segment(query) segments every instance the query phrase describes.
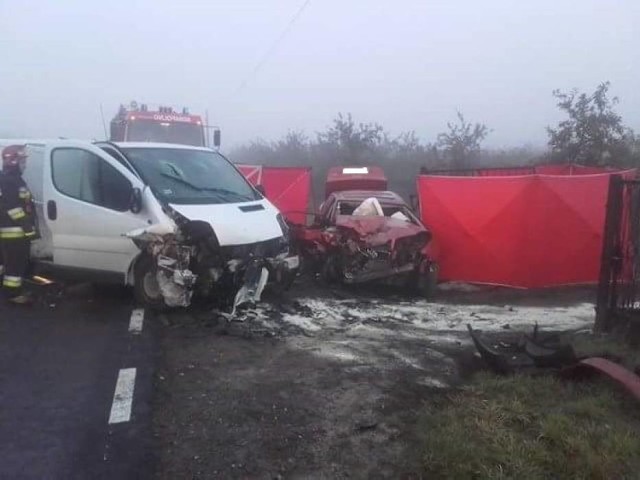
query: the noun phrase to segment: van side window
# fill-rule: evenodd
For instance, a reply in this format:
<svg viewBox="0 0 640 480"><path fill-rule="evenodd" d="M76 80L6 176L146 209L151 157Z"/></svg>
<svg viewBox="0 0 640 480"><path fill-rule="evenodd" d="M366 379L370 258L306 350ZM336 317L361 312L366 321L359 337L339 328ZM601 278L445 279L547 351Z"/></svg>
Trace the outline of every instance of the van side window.
<svg viewBox="0 0 640 480"><path fill-rule="evenodd" d="M131 183L122 174L102 159L94 154L85 150L74 148L60 148L54 150L52 154L52 177L55 188L60 192L70 197L89 203L118 211L126 211L130 207Z"/></svg>

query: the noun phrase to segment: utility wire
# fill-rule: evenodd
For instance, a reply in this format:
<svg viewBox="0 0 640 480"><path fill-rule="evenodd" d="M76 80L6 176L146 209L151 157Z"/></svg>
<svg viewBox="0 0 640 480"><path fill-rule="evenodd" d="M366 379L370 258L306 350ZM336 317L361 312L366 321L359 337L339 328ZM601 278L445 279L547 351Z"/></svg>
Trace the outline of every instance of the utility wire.
<svg viewBox="0 0 640 480"><path fill-rule="evenodd" d="M256 76L290 31L311 2L311 0L305 0L304 2L296 12L282 32L275 40L251 72L239 85L235 92L236 95L244 89L252 78Z"/></svg>
<svg viewBox="0 0 640 480"><path fill-rule="evenodd" d="M105 140L109 140L109 137L107 131L106 123L103 110L103 106L101 102L99 106L100 107L100 111L101 119L105 137Z"/></svg>

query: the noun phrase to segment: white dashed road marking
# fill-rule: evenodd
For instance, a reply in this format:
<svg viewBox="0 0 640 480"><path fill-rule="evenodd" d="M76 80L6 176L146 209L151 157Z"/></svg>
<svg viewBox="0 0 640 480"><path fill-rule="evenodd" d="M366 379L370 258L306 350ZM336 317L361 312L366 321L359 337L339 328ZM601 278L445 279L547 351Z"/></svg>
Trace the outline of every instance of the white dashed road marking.
<svg viewBox="0 0 640 480"><path fill-rule="evenodd" d="M131 315L129 327L129 332L136 334L140 334L142 330L143 326L144 316L144 309L140 308L133 310Z"/></svg>
<svg viewBox="0 0 640 480"><path fill-rule="evenodd" d="M117 381L109 420L109 424L122 423L130 420L136 375L136 368L120 369Z"/></svg>

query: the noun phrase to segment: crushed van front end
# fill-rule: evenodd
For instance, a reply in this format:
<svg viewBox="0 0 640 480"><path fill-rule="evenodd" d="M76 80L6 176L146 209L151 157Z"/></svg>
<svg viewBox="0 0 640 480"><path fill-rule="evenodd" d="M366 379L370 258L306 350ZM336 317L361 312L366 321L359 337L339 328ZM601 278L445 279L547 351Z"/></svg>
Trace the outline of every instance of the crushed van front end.
<svg viewBox="0 0 640 480"><path fill-rule="evenodd" d="M173 230L149 228L127 234L143 252L138 263L143 265L143 271L135 272L136 291L142 290L139 296L147 304L171 307L187 307L197 299L234 312L242 304L258 302L264 289L268 283L287 289L295 277L299 265L298 256L290 254L288 238L284 236L252 244L232 246L220 246L212 227L207 222L185 220Z"/></svg>

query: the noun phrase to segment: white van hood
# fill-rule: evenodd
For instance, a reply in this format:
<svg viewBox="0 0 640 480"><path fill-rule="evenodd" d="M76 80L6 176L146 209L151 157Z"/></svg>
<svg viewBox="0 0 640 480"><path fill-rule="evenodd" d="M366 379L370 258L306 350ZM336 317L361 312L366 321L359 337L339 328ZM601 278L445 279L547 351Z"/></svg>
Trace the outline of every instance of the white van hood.
<svg viewBox="0 0 640 480"><path fill-rule="evenodd" d="M280 237L284 234L276 217L279 212L267 199L257 201L227 204L186 205L180 204L169 204L173 209L188 219L205 221L211 224L221 246L230 246L250 244Z"/></svg>

